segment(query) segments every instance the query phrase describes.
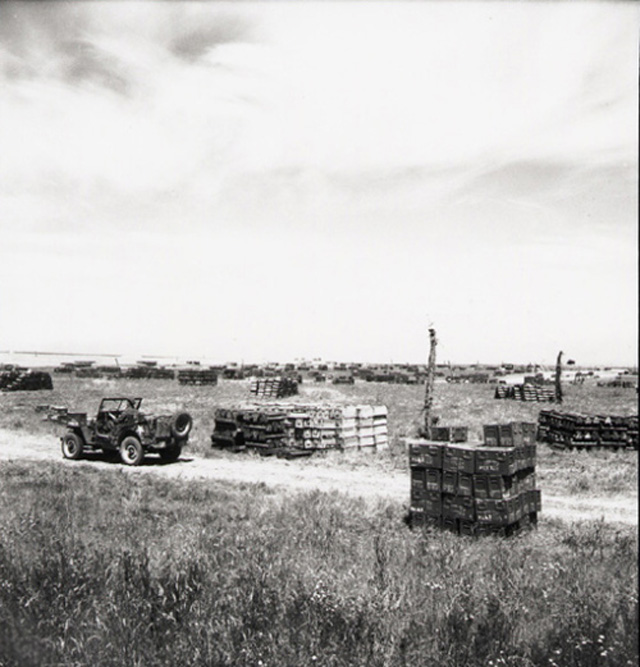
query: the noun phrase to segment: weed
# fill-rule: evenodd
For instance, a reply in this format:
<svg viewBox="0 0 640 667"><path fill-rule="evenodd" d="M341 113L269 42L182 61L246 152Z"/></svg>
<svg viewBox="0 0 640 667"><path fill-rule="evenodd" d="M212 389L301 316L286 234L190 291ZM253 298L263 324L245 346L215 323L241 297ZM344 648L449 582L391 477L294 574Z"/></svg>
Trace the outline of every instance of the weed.
<svg viewBox="0 0 640 667"><path fill-rule="evenodd" d="M613 527L602 522L566 525L542 521L538 530L507 542L494 537L476 541L449 534L409 531L401 519L402 508L385 502L375 507L344 495L274 493L258 485L169 481L108 471L12 463L0 470L0 665L56 664L221 665L398 665L435 664L444 666L621 665L638 663L637 529Z"/></svg>

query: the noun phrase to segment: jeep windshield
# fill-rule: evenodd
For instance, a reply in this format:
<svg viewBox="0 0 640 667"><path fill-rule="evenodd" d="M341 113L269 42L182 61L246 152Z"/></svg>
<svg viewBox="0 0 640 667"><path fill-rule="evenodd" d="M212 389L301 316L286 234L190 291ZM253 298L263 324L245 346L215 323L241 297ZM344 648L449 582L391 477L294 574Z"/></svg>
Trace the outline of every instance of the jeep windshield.
<svg viewBox="0 0 640 667"><path fill-rule="evenodd" d="M99 412L107 412L118 413L128 409L138 410L142 400L141 398L129 399L131 398L106 398L101 401Z"/></svg>

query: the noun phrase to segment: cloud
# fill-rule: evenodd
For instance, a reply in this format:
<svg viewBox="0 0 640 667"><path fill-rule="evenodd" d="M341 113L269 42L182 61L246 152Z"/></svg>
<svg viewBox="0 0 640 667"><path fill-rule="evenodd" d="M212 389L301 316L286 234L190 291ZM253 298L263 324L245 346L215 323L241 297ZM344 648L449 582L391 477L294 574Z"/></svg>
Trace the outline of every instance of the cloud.
<svg viewBox="0 0 640 667"><path fill-rule="evenodd" d="M251 63L260 61L249 40L252 25L242 14L232 15L211 4L87 3L4 3L0 5L0 68L3 93L0 103L0 142L4 148L0 157L0 194L6 214L3 225L25 226L36 230L53 225L84 227L170 224L165 213L158 222L158 205L164 202L195 200L195 210L215 200L221 179L237 153L235 143L255 102L250 89L264 87L263 83L244 85Z"/></svg>
<svg viewBox="0 0 640 667"><path fill-rule="evenodd" d="M140 322L140 337L169 352L174 345L220 346L219 350L266 350L281 358L308 345L302 353L357 357L358 349L380 359L414 326L422 331L424 311L433 314L452 357L494 358L500 345L515 358L533 349L548 310L560 330L593 332L588 311L566 315L557 285L567 285L562 298L584 306L592 292L602 301L615 292L623 308L609 302L598 335L613 321L628 350L636 326L628 321L635 304L635 250L637 111L637 8L632 4L590 3L492 3L310 3L0 2L0 206L2 297L17 341L28 333L31 347L49 330L34 314L39 308L55 326L59 343L70 329L67 312L52 314L56 293L111 302L130 281L141 290L126 315ZM77 323L89 348L92 339L126 343L131 331L112 322ZM189 339L170 324L163 308L167 298L185 307L193 324ZM289 293L292 312L283 315L269 300L277 293ZM10 280L31 257L38 260L25 281ZM423 338L405 351L411 358L422 358ZM268 334L256 340L255 319ZM215 329L219 312L225 313L225 328ZM495 320L506 322L499 334L491 330ZM468 330L485 333L472 341Z"/></svg>

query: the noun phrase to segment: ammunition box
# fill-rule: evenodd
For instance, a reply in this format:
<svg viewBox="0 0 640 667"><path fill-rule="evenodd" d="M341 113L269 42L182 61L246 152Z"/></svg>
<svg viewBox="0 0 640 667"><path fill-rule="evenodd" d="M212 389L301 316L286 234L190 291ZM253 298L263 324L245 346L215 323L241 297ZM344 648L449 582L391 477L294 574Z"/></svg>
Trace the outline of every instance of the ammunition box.
<svg viewBox="0 0 640 667"><path fill-rule="evenodd" d="M459 463L459 461L456 450L451 446L447 446L443 448L443 458L442 467L444 471L457 472Z"/></svg>
<svg viewBox="0 0 640 667"><path fill-rule="evenodd" d="M472 474L475 473L475 463L476 451L474 448L462 446L457 446L458 466L458 471L468 474Z"/></svg>
<svg viewBox="0 0 640 667"><path fill-rule="evenodd" d="M466 443L468 440L468 427L451 427L451 443Z"/></svg>
<svg viewBox="0 0 640 667"><path fill-rule="evenodd" d="M488 483L488 479L487 475L481 474L473 474L473 493L474 497L478 498L485 499L489 497Z"/></svg>
<svg viewBox="0 0 640 667"><path fill-rule="evenodd" d="M442 498L442 514L443 518L457 518L457 514L455 504L456 497L453 495L443 493Z"/></svg>
<svg viewBox="0 0 640 667"><path fill-rule="evenodd" d="M505 500L483 499L475 499L475 504L476 520L480 523L486 523L498 526L506 526L509 522L508 512Z"/></svg>
<svg viewBox="0 0 640 667"><path fill-rule="evenodd" d="M483 432L484 442L486 446L495 447L500 446L500 429L499 425L496 424L492 425L483 425Z"/></svg>
<svg viewBox="0 0 640 667"><path fill-rule="evenodd" d="M473 498L458 496L454 498L453 507L453 513L455 518L462 520L471 521L475 521L475 503Z"/></svg>
<svg viewBox="0 0 640 667"><path fill-rule="evenodd" d="M442 493L455 494L457 490L457 479L458 473L452 471L444 470L442 473Z"/></svg>
<svg viewBox="0 0 640 667"><path fill-rule="evenodd" d="M443 506L441 493L433 491L427 491L423 502L424 512L426 516L441 516Z"/></svg>
<svg viewBox="0 0 640 667"><path fill-rule="evenodd" d="M516 469L515 452L513 448L490 447L482 447L475 450L475 473L490 473L504 475L515 475Z"/></svg>
<svg viewBox="0 0 640 667"><path fill-rule="evenodd" d="M436 443L428 441L416 443L411 443L409 451L410 463L411 466L417 466L428 467L438 469L442 469L442 459L443 443Z"/></svg>
<svg viewBox="0 0 640 667"><path fill-rule="evenodd" d="M456 493L460 496L469 497L473 497L473 476L469 474L461 472L458 472Z"/></svg>
<svg viewBox="0 0 640 667"><path fill-rule="evenodd" d="M451 433L451 429L448 427L431 427L430 431L431 439L435 441L442 442L450 442Z"/></svg>
<svg viewBox="0 0 640 667"><path fill-rule="evenodd" d="M431 491L442 492L442 477L443 473L440 469L430 468L426 468L426 479L425 483L427 491Z"/></svg>

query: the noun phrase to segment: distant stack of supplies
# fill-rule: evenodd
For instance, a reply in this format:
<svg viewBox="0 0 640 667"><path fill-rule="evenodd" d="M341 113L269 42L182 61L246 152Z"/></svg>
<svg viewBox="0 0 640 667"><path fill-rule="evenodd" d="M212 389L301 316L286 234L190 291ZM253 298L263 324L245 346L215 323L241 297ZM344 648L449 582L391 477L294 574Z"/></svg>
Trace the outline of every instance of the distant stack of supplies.
<svg viewBox="0 0 640 667"><path fill-rule="evenodd" d="M53 386L52 378L50 374L46 372L32 370L24 368L14 368L13 370L0 371L0 390L8 392L13 391L52 390Z"/></svg>
<svg viewBox="0 0 640 667"><path fill-rule="evenodd" d="M602 415L592 416L574 413L565 413L552 410L541 410L538 419L538 440L549 443L553 447L562 449L585 448L599 447L613 449L623 448L638 449L638 416L624 416Z"/></svg>
<svg viewBox="0 0 640 667"><path fill-rule="evenodd" d="M436 441L414 440L409 443L409 454L411 470L411 525L439 528L466 535L513 535L536 524L538 513L541 509L541 492L536 487L535 469L536 453L536 424L510 423L485 427L485 443L457 444Z"/></svg>
<svg viewBox="0 0 640 667"><path fill-rule="evenodd" d="M555 402L556 399L554 387L540 385L528 383L523 384L507 385L497 385L495 391L494 398L499 399L509 399L530 402Z"/></svg>
<svg viewBox="0 0 640 667"><path fill-rule="evenodd" d="M178 370L178 380L180 384L199 385L216 385L218 377L216 371L212 369L197 369L194 368L190 369Z"/></svg>
<svg viewBox="0 0 640 667"><path fill-rule="evenodd" d="M298 383L294 378L285 376L276 376L278 377L257 378L253 380L250 391L255 396L261 398L283 398L298 394Z"/></svg>
<svg viewBox="0 0 640 667"><path fill-rule="evenodd" d="M175 372L171 369L163 367L149 366L140 365L128 368L124 371L123 376L129 379L175 379Z"/></svg>
<svg viewBox="0 0 640 667"><path fill-rule="evenodd" d="M234 408L218 408L215 413L215 423L211 441L213 447L242 446L271 449L280 448L314 451L335 449L344 450L366 450L383 449L388 446L387 415L386 406L361 405L357 406L341 406L317 404L277 403L258 403Z"/></svg>

